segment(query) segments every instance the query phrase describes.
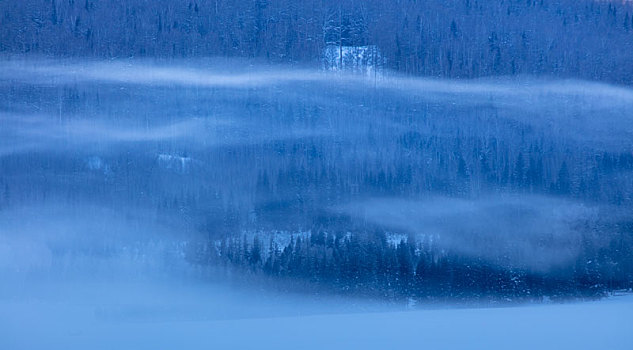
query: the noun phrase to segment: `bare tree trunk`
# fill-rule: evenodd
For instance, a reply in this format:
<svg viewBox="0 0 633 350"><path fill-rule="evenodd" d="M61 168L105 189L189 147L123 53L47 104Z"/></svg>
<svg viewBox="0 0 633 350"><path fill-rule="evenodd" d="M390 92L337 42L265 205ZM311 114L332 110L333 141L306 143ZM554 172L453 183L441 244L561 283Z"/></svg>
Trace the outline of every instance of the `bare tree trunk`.
<svg viewBox="0 0 633 350"><path fill-rule="evenodd" d="M342 29L343 31L342 22L342 12L340 4L339 7L339 69L342 70L343 68L343 64L342 37Z"/></svg>

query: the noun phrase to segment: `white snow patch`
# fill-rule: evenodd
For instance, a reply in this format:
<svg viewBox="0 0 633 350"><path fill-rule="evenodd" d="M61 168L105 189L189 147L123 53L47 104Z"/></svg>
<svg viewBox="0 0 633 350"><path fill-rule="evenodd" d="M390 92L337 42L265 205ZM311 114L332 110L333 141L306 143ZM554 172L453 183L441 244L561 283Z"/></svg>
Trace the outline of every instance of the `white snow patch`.
<svg viewBox="0 0 633 350"><path fill-rule="evenodd" d="M324 48L323 55L323 66L325 70L334 71L348 71L358 73L362 73L371 76L383 71L384 60L378 47L374 45L360 46L350 46L328 45Z"/></svg>
<svg viewBox="0 0 633 350"><path fill-rule="evenodd" d="M191 157L182 156L167 154L158 154L157 160L160 166L167 169L173 170L177 172L184 173L188 171L192 161Z"/></svg>

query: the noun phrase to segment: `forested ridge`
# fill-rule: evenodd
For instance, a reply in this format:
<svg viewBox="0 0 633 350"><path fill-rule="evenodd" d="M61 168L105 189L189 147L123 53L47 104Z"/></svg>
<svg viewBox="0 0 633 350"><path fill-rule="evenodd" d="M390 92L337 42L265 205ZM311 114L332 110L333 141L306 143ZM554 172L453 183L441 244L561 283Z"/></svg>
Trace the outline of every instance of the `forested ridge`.
<svg viewBox="0 0 633 350"><path fill-rule="evenodd" d="M24 216L43 218L45 230L65 236L48 225L81 212L108 219L120 211L126 222L146 222L148 231L176 231L188 238L167 245L159 232L146 243L131 240L115 245L116 227L87 252L66 242L41 244L37 249L56 266L68 266L88 255L112 257L119 255L144 261L143 248L170 247L167 255L242 278L357 295L438 300L525 300L603 296L615 290L633 288L633 94L627 85L633 84L633 3L629 1L557 0L304 0L154 0L0 0L0 196L0 217L9 223ZM96 228L72 223L81 234Z"/></svg>
<svg viewBox="0 0 633 350"><path fill-rule="evenodd" d="M73 80L62 86L34 85L3 86L0 105L20 115L7 115L0 160L0 212L8 214L31 203L61 203L72 208L88 202L133 213L141 209L153 221L177 226L177 230L195 232L196 239L185 243L188 261L255 276L338 292L392 298L410 297L435 300L528 299L602 296L611 290L633 287L633 222L630 209L633 205L633 157L627 133L631 106L612 93L610 102L592 95L578 95L567 85L524 82L516 93L515 85L502 85L493 93L480 92L481 85L440 93L427 86L422 92L342 83L334 78L316 82L293 81L254 88L150 86L128 90L134 84L104 83L98 86ZM112 256L124 248L104 244L94 248L94 254ZM85 135L86 126L99 128L99 133ZM54 247L68 260L64 248ZM37 106L30 101L46 101Z"/></svg>
<svg viewBox="0 0 633 350"><path fill-rule="evenodd" d="M348 226L343 225L328 232L324 231L322 226L315 226L316 231L293 235L287 245L281 246L268 234L232 237L211 243L207 246L190 246L187 250L189 260L198 264L213 264L229 276L238 271L237 280L245 280L251 283L269 278L274 284L290 290L319 290L331 293L398 300L410 298L421 301L542 301L546 298L565 299L603 297L613 290L630 288L633 277L633 257L619 250L632 244L630 221L620 228L621 240L605 247L596 247L588 240L583 240L582 251L572 265L546 271L533 271L523 266L507 266L502 259L492 262L479 258L467 257L445 252L433 246L432 238L427 237L420 243L413 234L407 238L390 242L384 229L362 229L354 232L344 231Z"/></svg>
<svg viewBox="0 0 633 350"><path fill-rule="evenodd" d="M493 1L471 0L396 0L392 1L270 0L235 1L227 0L156 1L134 0L126 1L104 0L12 0L0 2L0 52L7 54L37 54L56 57L126 58L130 57L183 58L216 56L253 58L271 62L295 63L320 66L325 46L330 45L356 47L370 45L379 48L387 68L407 74L438 77L463 78L503 75L542 75L558 77L571 77L629 84L633 81L633 7L629 2L581 0L513 0Z"/></svg>

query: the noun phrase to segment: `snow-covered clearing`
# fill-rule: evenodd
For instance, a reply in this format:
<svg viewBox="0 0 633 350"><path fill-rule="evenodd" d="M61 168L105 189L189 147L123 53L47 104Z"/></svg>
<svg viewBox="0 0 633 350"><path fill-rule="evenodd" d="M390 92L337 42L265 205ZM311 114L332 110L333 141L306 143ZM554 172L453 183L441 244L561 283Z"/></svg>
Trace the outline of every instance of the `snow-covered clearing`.
<svg viewBox="0 0 633 350"><path fill-rule="evenodd" d="M221 288L194 286L184 283L147 284L132 282L126 284L90 283L81 285L41 286L17 295L3 295L0 301L0 349L292 349L404 349L413 346L430 349L633 349L633 295L611 297L602 301L562 304L547 304L493 308L445 308L405 311L401 308L360 303L350 300L308 300L303 296L277 296L235 290L229 293Z"/></svg>

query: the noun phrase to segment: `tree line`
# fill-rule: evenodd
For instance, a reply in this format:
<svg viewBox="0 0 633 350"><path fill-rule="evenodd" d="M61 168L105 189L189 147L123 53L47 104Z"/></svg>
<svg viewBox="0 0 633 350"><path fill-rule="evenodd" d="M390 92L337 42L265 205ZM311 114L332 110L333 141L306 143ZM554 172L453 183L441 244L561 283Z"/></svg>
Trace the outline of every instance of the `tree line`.
<svg viewBox="0 0 633 350"><path fill-rule="evenodd" d="M564 267L543 271L535 271L525 266L511 265L474 256L465 256L444 251L435 246L428 236L419 241L412 233L405 239L389 240L384 229L367 229L344 233L345 225L328 232L315 224L315 230L293 235L288 243L282 245L274 239L274 235L260 233L248 236L232 236L190 248L188 257L193 262L223 267L224 271L237 271L254 279L262 277L272 278L275 284L282 285L284 280L295 286L309 286L336 293L393 299L413 298L429 301L456 300L541 301L545 298L592 298L606 295L611 290L633 287L633 257L617 250L633 248L632 222L622 223L625 240L600 249L584 238L581 252L575 261Z"/></svg>
<svg viewBox="0 0 633 350"><path fill-rule="evenodd" d="M178 58L213 56L254 58L275 62L305 63L319 66L326 45L349 46L376 45L388 68L408 74L441 77L468 78L485 76L529 74L592 79L629 84L633 76L631 45L633 41L633 4L624 1L564 0L506 0L500 1L466 0L403 0L393 1L371 0L253 0L237 1L227 0L153 1L135 0L122 2L113 0L23 0L0 2L0 52L11 54L35 54L59 57L99 57L116 58L139 57Z"/></svg>

